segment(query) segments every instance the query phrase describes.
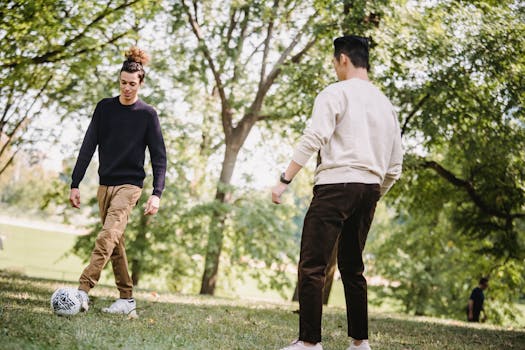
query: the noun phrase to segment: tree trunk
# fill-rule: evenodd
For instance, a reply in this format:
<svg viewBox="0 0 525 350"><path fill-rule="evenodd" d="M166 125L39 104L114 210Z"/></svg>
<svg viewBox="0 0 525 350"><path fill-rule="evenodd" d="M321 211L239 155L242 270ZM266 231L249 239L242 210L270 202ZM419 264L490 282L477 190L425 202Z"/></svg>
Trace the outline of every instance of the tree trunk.
<svg viewBox="0 0 525 350"><path fill-rule="evenodd" d="M299 300L298 297L299 284L297 281L292 298L292 301L297 301Z"/></svg>
<svg viewBox="0 0 525 350"><path fill-rule="evenodd" d="M323 304L327 306L329 299L333 283L335 273L337 266L338 245L339 239L337 239L336 243L329 262L328 266L326 267L325 284L323 291Z"/></svg>
<svg viewBox="0 0 525 350"><path fill-rule="evenodd" d="M134 242L134 247L135 245L137 251L140 252L144 251L146 246L148 243L146 237L147 227L152 217L150 216L141 215L137 236ZM142 257L135 253L131 261L131 278L134 286L138 285L142 272L143 265L142 262Z"/></svg>
<svg viewBox="0 0 525 350"><path fill-rule="evenodd" d="M221 251L222 249L224 233L223 235L225 216L226 214L220 210L215 210L212 216L207 247L204 270L202 280L200 294L214 295L217 279ZM219 182L217 186L215 199L219 204L228 203L230 199L227 187L231 183L231 179L240 147L233 147L231 143L227 143Z"/></svg>

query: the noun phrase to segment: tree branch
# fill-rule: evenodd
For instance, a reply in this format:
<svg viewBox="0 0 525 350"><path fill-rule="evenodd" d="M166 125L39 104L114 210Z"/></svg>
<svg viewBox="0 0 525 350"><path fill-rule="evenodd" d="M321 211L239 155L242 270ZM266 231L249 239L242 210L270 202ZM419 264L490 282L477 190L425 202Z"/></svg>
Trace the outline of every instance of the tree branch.
<svg viewBox="0 0 525 350"><path fill-rule="evenodd" d="M230 22L229 24L227 33L226 38L226 47L228 47L232 37L233 31L237 23L236 20L237 9L232 9L234 10L231 10L230 18Z"/></svg>
<svg viewBox="0 0 525 350"><path fill-rule="evenodd" d="M259 85L260 90L262 86L266 77L266 70L267 60L270 48L270 42L273 35L274 20L276 16L279 3L279 0L274 0L272 16L268 24L266 38L265 36L263 54L261 66L260 78Z"/></svg>
<svg viewBox="0 0 525 350"><path fill-rule="evenodd" d="M428 93L423 96L423 97L417 104L414 108L409 114L405 120L405 122L403 124L401 131L401 136L403 136L407 130L408 124L413 116L417 113L428 98L429 98L430 94Z"/></svg>
<svg viewBox="0 0 525 350"><path fill-rule="evenodd" d="M279 58L272 68L272 70L264 80L263 84L258 88L254 100L248 110L233 131L240 140L242 142L247 136L252 127L259 119L259 113L267 93L281 72L283 66L293 50L296 47L307 27L316 15L317 11L309 18L293 39L285 50L281 54ZM312 38L299 53L289 58L290 62L298 63L307 51L312 47L316 40L316 38Z"/></svg>
<svg viewBox="0 0 525 350"><path fill-rule="evenodd" d="M5 143L0 150L0 156L2 155L10 144L12 144L12 141L17 132L22 128L26 126L30 118L29 116L29 112L34 106L37 101L43 93L52 78L52 75L49 75L47 80L37 94L30 105L25 112L25 116L16 123L13 129L9 132L5 133L8 138Z"/></svg>
<svg viewBox="0 0 525 350"><path fill-rule="evenodd" d="M249 16L250 14L249 7L244 7L244 17L240 25L240 32L236 47L236 51L233 58L234 64L232 80L234 83L237 79L239 74L240 67L239 62L244 45L245 40L247 36L246 32L248 25Z"/></svg>
<svg viewBox="0 0 525 350"><path fill-rule="evenodd" d="M299 63L302 58L306 53L306 52L310 50L316 42L317 41L317 37L314 37L313 39L308 42L302 50L295 55L291 57L290 62L295 63Z"/></svg>
<svg viewBox="0 0 525 350"><path fill-rule="evenodd" d="M190 26L200 45L201 49L215 80L221 101L221 116L223 128L226 139L229 139L233 132L232 123L232 112L229 106L228 100L226 96L223 83L220 74L217 69L211 54L205 42L202 30L196 19L191 13L191 10L184 0L181 1L183 7L186 12Z"/></svg>
<svg viewBox="0 0 525 350"><path fill-rule="evenodd" d="M198 23L198 1L196 0L192 0L193 8L195 16L194 17L196 22Z"/></svg>
<svg viewBox="0 0 525 350"><path fill-rule="evenodd" d="M108 8L112 1L109 1L105 9L98 14L79 34L67 40L55 50L49 51L41 55L30 58L24 58L1 65L2 68L13 68L19 65L27 62L33 64L39 64L49 62L57 62L65 58L59 54L64 53L68 47L79 41L87 34L89 30L99 22L110 15L125 9L138 3L141 0L134 0L130 2L125 2L118 6L112 9Z"/></svg>
<svg viewBox="0 0 525 350"><path fill-rule="evenodd" d="M100 49L105 47L106 46L114 43L125 36L135 30L132 29L128 29L130 30L121 33L115 36L110 39L102 44L98 46L90 47L86 47L80 50L79 50L72 54L68 56L63 56L62 59L64 59L77 56L96 49Z"/></svg>
<svg viewBox="0 0 525 350"><path fill-rule="evenodd" d="M38 72L32 72L27 80L29 83L22 87L15 87L13 84L11 87L12 91L13 99L11 99L11 106L8 108L13 111L10 114L8 109L5 114L2 118L2 122L4 125L8 123L11 118L20 110L20 105L25 102L23 97L27 94L31 87L31 83L34 83L34 79L36 78ZM18 94L17 92L17 96L13 96L16 91L16 88L20 89Z"/></svg>
<svg viewBox="0 0 525 350"><path fill-rule="evenodd" d="M4 127L6 124L6 116L13 104L14 88L14 86L11 86L8 94L4 109L2 115L0 119L0 135L2 134Z"/></svg>
<svg viewBox="0 0 525 350"><path fill-rule="evenodd" d="M253 56L257 53L264 44L265 41L263 40L262 42L255 46L254 50L251 53L246 59L243 64L244 66L248 65L248 64Z"/></svg>
<svg viewBox="0 0 525 350"><path fill-rule="evenodd" d="M274 117L270 115L258 115L257 117L257 121L269 120L274 119Z"/></svg>
<svg viewBox="0 0 525 350"><path fill-rule="evenodd" d="M460 188L463 188L467 193L476 206L485 213L492 216L500 218L507 219L521 218L525 217L525 213L516 213L514 214L502 212L491 207L485 203L481 196L477 193L475 189L471 183L463 179L456 177L453 173L446 169L435 161L423 161L422 166L425 168L432 169L439 175L453 185Z"/></svg>
<svg viewBox="0 0 525 350"><path fill-rule="evenodd" d="M11 156L9 160L4 164L0 170L0 175L11 165L13 161L15 156L18 152L18 150L16 150Z"/></svg>
<svg viewBox="0 0 525 350"><path fill-rule="evenodd" d="M250 108L251 113L257 114L262 105L262 102L268 91L280 73L283 65L290 54L300 41L307 27L317 14L317 11L308 19L304 25L298 32L287 47L281 54L279 58L268 75L264 80L257 92L254 100ZM316 39L314 38L296 55L292 58L296 64L299 60L307 51L312 46Z"/></svg>

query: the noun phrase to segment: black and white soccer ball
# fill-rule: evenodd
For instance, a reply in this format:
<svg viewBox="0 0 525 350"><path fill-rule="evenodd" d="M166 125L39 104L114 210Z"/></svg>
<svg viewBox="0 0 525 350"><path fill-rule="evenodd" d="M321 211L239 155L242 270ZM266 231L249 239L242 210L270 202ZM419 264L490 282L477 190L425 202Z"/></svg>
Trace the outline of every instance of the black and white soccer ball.
<svg viewBox="0 0 525 350"><path fill-rule="evenodd" d="M78 289L69 287L63 287L58 289L52 294L50 302L53 312L58 315L63 316L71 316L76 314L80 312L81 308L82 301Z"/></svg>

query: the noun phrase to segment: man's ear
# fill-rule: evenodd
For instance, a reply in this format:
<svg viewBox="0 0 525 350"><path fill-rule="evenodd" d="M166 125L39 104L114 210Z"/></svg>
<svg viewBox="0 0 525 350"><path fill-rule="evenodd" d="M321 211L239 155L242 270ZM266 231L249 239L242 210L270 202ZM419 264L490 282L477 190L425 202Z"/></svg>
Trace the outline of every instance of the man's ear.
<svg viewBox="0 0 525 350"><path fill-rule="evenodd" d="M349 57L346 55L341 53L340 56L340 63L346 65L349 63Z"/></svg>

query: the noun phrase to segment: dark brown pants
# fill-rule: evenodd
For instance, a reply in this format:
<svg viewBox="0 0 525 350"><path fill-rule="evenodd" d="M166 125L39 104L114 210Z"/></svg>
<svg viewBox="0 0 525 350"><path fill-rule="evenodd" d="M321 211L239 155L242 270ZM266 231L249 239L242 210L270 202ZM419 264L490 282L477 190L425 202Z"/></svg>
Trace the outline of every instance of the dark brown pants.
<svg viewBox="0 0 525 350"><path fill-rule="evenodd" d="M99 205L100 215L103 227L97 237L94 248L92 252L89 265L84 270L79 280L79 289L84 290L86 293L95 286L99 279L102 271L106 264L111 259L116 284L120 294L120 298L131 298L133 286L128 270L128 264L126 255L124 233L128 220L128 216L140 197L142 188L132 185L106 186L102 185L98 189L97 196Z"/></svg>
<svg viewBox="0 0 525 350"><path fill-rule="evenodd" d="M321 341L321 325L323 290L325 283L325 273L336 242L339 236L338 253L338 267L340 271L344 287L347 311L348 335L355 339L368 339L367 288L366 280L363 276L364 266L362 258L362 254L378 200L380 196L380 186L376 184L345 183L339 184L316 185L313 189L314 196L304 220L301 244L301 251L298 271L299 283L300 325L299 340L316 343Z"/></svg>

